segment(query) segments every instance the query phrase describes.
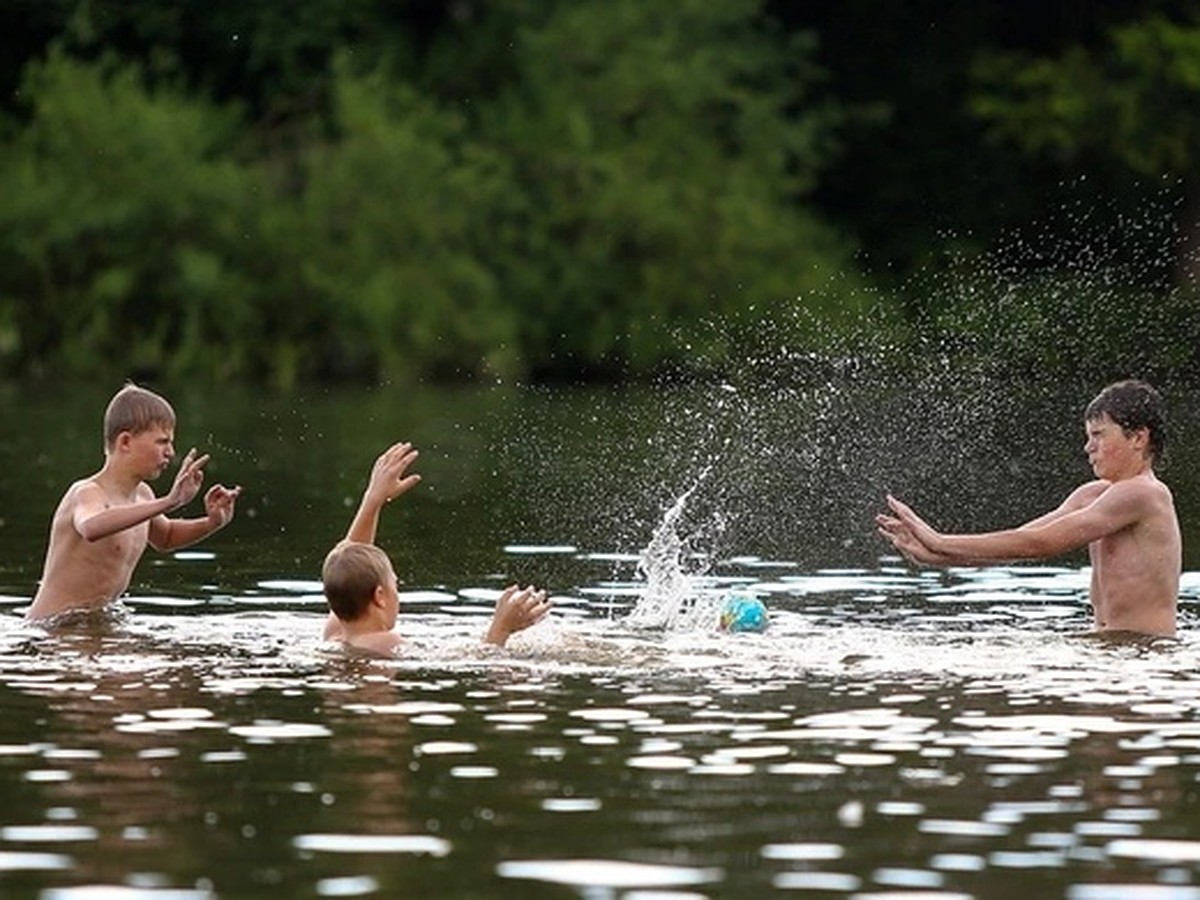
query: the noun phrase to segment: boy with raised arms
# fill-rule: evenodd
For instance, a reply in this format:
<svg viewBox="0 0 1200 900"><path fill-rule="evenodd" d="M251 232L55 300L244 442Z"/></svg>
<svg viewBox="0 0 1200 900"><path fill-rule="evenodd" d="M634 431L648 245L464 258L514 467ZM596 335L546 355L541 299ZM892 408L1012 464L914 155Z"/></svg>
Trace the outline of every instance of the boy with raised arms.
<svg viewBox="0 0 1200 900"><path fill-rule="evenodd" d="M157 498L149 484L166 470L174 458L175 413L169 403L156 393L130 383L113 395L103 420L105 461L100 471L69 486L53 516L42 577L26 617L39 620L71 610L104 607L127 591L135 567L148 544L163 552L189 546L225 526L233 518L235 502L242 488L214 485L204 496L205 516L191 519L171 519L166 514L187 505L199 492L209 455L198 456L193 448L185 456L168 494Z"/></svg>
<svg viewBox="0 0 1200 900"><path fill-rule="evenodd" d="M975 534L944 534L934 529L906 504L888 495L889 512L875 517L879 533L910 561L934 566L961 565L1048 558L1087 546L1091 565L1090 597L1097 631L1174 636L1182 555L1180 530L1170 489L1156 477L1154 467L1164 451L1165 431L1162 400L1158 392L1144 381L1126 380L1107 386L1087 407L1084 418L1086 441L1084 448L1096 479L1079 486L1055 509L1014 529Z"/></svg>
<svg viewBox="0 0 1200 900"><path fill-rule="evenodd" d="M374 543L382 506L414 487L421 480L418 474L405 474L419 454L408 442L393 444L375 462L359 506L344 539L338 542L327 555L322 568L322 585L331 611L324 629L325 639L341 641L345 646L379 656L392 656L404 639L395 630L399 604L397 578L388 555ZM550 606L544 591L513 586L507 588L498 599L484 642L502 646L511 634L534 625L548 614Z"/></svg>

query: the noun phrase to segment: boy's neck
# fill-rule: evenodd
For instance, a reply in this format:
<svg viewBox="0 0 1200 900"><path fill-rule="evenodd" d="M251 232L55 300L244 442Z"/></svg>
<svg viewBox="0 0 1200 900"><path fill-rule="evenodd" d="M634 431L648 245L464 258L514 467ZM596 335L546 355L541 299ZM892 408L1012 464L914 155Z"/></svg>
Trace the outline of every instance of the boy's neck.
<svg viewBox="0 0 1200 900"><path fill-rule="evenodd" d="M103 468L92 478L108 492L121 496L131 496L143 480L138 474L121 465L118 457L109 454L106 458Z"/></svg>
<svg viewBox="0 0 1200 900"><path fill-rule="evenodd" d="M1153 461L1149 458L1144 458L1137 463L1131 465L1110 480L1114 483L1140 477L1147 477L1152 479L1156 478L1153 468Z"/></svg>

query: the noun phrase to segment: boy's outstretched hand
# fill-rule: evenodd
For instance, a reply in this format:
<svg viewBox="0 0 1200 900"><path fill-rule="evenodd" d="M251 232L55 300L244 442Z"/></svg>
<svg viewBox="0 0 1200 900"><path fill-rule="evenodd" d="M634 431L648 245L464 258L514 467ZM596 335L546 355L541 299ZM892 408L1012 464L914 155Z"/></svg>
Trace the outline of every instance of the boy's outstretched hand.
<svg viewBox="0 0 1200 900"><path fill-rule="evenodd" d="M908 506L889 494L886 500L892 514L882 513L874 517L878 533L891 544L893 548L912 563L935 565L946 563L945 558L929 546L927 542L938 534Z"/></svg>
<svg viewBox="0 0 1200 900"><path fill-rule="evenodd" d="M516 584L508 587L498 599L490 628L484 642L503 646L511 634L525 629L539 622L549 613L551 605L544 591L528 587L520 590Z"/></svg>
<svg viewBox="0 0 1200 900"><path fill-rule="evenodd" d="M207 518L215 530L225 526L233 519L235 503L241 491L241 486L230 488L220 484L212 486L206 493L204 500Z"/></svg>

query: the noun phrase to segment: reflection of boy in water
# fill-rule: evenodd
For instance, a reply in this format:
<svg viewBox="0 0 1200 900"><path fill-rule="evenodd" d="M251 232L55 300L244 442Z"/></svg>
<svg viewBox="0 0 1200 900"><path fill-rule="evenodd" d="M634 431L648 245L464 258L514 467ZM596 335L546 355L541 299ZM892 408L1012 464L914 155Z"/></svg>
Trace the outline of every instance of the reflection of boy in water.
<svg viewBox="0 0 1200 900"><path fill-rule="evenodd" d="M1075 489L1058 508L1014 529L978 534L942 534L931 527L908 506L889 495L890 513L875 517L880 534L910 561L932 565L971 564L1052 557L1087 545L1092 569L1090 592L1096 628L1101 631L1127 631L1166 636L1175 635L1177 594L1181 567L1181 537L1171 493L1152 471L1164 448L1164 419L1160 394L1145 382L1130 380L1108 386L1090 403L1085 412L1086 453L1097 479Z"/></svg>
<svg viewBox="0 0 1200 900"><path fill-rule="evenodd" d="M331 610L324 631L325 638L341 641L352 648L389 656L403 640L394 629L398 611L398 580L387 554L374 544L381 509L386 503L408 491L420 481L420 475L404 474L419 454L409 443L397 443L380 455L375 463L358 509L344 538L327 554L322 571L323 588ZM503 646L511 634L529 627L549 613L550 605L544 591L514 586L506 589L498 600L485 642Z"/></svg>
<svg viewBox="0 0 1200 900"><path fill-rule="evenodd" d="M199 492L208 455L197 456L194 448L185 455L169 492L157 498L147 482L161 476L174 457L175 413L164 397L129 383L111 399L104 416L105 461L100 471L69 486L54 514L42 578L27 617L41 619L69 610L102 607L126 591L137 563L148 544L159 550L173 550L192 544L226 525L233 518L235 502L241 489L215 485L204 495L205 517L189 519L169 519L166 514L189 503Z"/></svg>

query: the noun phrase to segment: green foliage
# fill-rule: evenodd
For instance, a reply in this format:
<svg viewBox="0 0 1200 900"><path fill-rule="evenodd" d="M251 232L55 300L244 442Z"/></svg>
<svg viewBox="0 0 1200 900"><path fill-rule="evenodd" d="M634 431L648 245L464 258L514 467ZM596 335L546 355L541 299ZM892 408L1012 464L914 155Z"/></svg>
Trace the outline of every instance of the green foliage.
<svg viewBox="0 0 1200 900"><path fill-rule="evenodd" d="M338 327L373 349L377 369L386 377L403 377L430 371L476 376L488 371L510 373L516 363L514 309L503 302L487 264L487 214L499 201L505 182L504 161L468 139L461 115L439 109L408 87L390 82L378 71L359 77L343 62L337 69L334 109L334 139L311 150L304 159L306 188L300 202L304 233L303 280L335 307Z"/></svg>
<svg viewBox="0 0 1200 900"><path fill-rule="evenodd" d="M804 207L841 125L836 106L812 101L812 43L773 31L754 0L692 0L669 7L622 0L534 4L513 0L473 9L471 20L428 18L421 42L403 24L339 52L329 43L389 22L363 2L336 11L304 2L282 23L268 11L219 2L205 22L190 2L169 9L83 0L64 16L66 37L42 62L29 64L0 179L0 221L11 238L0 245L0 362L11 371L155 371L169 377L262 378L282 385L313 378L388 379L654 370L700 357L716 361L753 343L769 323L773 341L815 341L814 321L848 317L860 285L846 277L848 246ZM203 85L220 97L238 75L254 80L248 107L223 107L196 92ZM486 43L497 67L457 70L449 63ZM196 47L218 48L222 39L234 42L205 68ZM292 121L282 142L271 124L283 109Z"/></svg>
<svg viewBox="0 0 1200 900"><path fill-rule="evenodd" d="M1098 52L1072 46L1056 58L1031 58L1010 54L981 56L976 66L977 91L971 104L976 114L991 124L995 136L1015 142L1027 151L1073 156L1099 146L1138 170L1155 176L1170 173L1181 176L1189 174L1200 147L1200 24L1176 24L1157 14L1111 29L1109 45Z"/></svg>
<svg viewBox="0 0 1200 900"><path fill-rule="evenodd" d="M815 78L810 47L799 39L790 45L756 16L757 4L746 0L691 0L667 6L624 0L559 4L542 22L516 27L511 44L517 76L480 115L484 136L510 156L518 193L515 213L498 235L508 256L499 260L505 293L527 304L520 323L523 343L553 350L538 362L545 368L630 366L637 371L691 354L707 317L757 314L782 320L799 294L802 303L823 303L832 314L851 293L829 287L833 274L847 262L845 248L800 203L829 154L838 119L835 109L810 104L805 92Z"/></svg>
<svg viewBox="0 0 1200 900"><path fill-rule="evenodd" d="M1014 210L1038 206L1038 181L1015 190L1027 154L1067 171L1119 162L1122 170L1189 179L1200 144L1200 28L1152 15L1113 26L1104 45L1086 41L1038 57L975 53L1001 9L953 16L953 60L924 52L918 90L847 99L823 69L815 36L792 8L759 0L517 0L394 8L369 0L300 0L287 6L199 0L69 0L41 10L36 28L57 32L45 53L27 52L37 35L22 31L19 45L29 57L0 133L0 374L153 372L163 378L248 379L284 385L306 380L620 375L720 367L732 359L892 346L903 331L902 301L872 291L855 267L854 244L816 210L851 127L910 119L909 142L854 158L892 183L858 201L911 261L933 258L951 241L975 255L995 234L931 238L925 215L999 195ZM1145 330L1137 313L1190 316L1196 294L1158 291L1153 273L1099 290L1068 263L1022 265L998 287L977 276L974 289L911 300L913 334L963 348L984 347L998 307L1021 326L993 347L1008 360L1033 360L1039 334L1047 366L1074 364L1100 346L1129 359L1128 341L1162 339L1169 359L1191 366L1184 344ZM925 203L963 188L935 180L940 167L961 172L977 151L1002 162L1007 194L985 179L945 202ZM970 128L964 111L928 107L930 96L960 97L969 65L975 81ZM1081 326L1087 303L1104 302L1112 314ZM977 147L981 121L995 142ZM1087 354L1066 347L1087 333ZM906 26L898 6L888 22Z"/></svg>
<svg viewBox="0 0 1200 900"><path fill-rule="evenodd" d="M0 229L8 236L3 292L15 323L14 360L34 369L50 365L83 374L122 360L127 369L189 370L212 342L237 346L251 319L244 278L231 259L247 227L248 198L255 188L254 176L231 156L237 123L234 116L188 100L168 87L146 88L137 68L112 61L88 65L54 51L44 62L29 68L24 93L30 104L30 122L5 149L0 174ZM236 357L224 363L239 368Z"/></svg>
<svg viewBox="0 0 1200 900"><path fill-rule="evenodd" d="M959 365L986 365L1002 373L1033 377L1082 376L1097 380L1136 375L1158 381L1173 375L1193 375L1200 371L1200 320L1193 314L1198 298L1192 290L1155 291L1133 288L1127 282L1059 272L1005 284L979 279L959 284L960 302L943 306L935 319L922 325L924 341Z"/></svg>

